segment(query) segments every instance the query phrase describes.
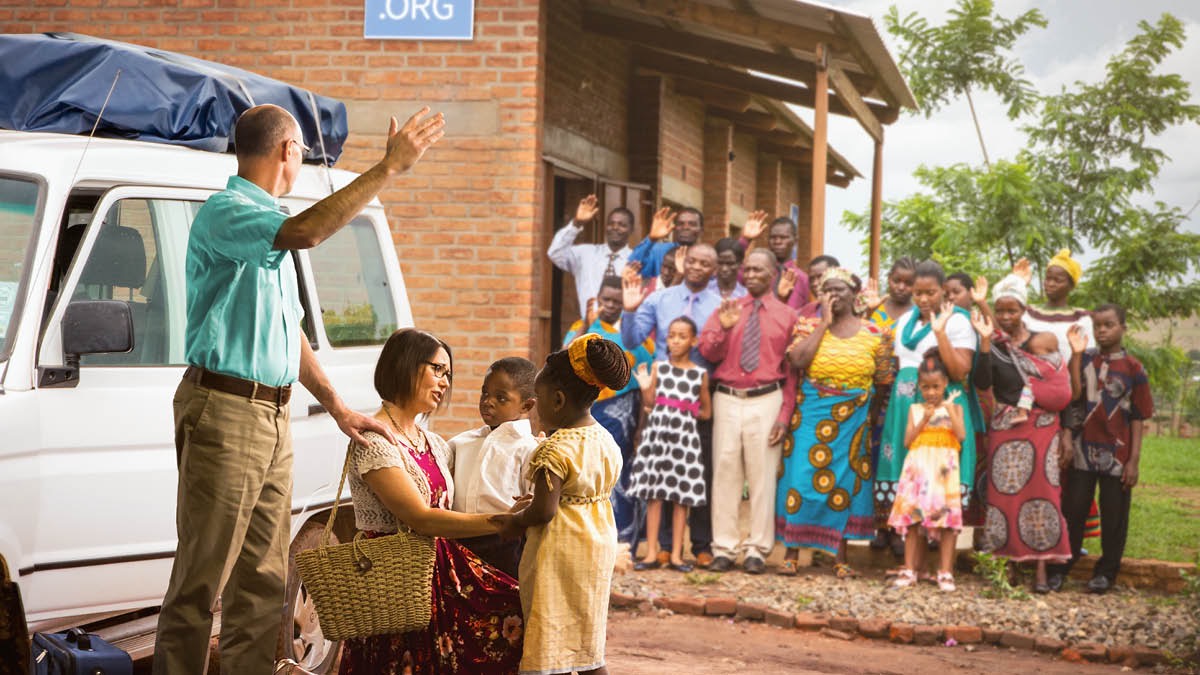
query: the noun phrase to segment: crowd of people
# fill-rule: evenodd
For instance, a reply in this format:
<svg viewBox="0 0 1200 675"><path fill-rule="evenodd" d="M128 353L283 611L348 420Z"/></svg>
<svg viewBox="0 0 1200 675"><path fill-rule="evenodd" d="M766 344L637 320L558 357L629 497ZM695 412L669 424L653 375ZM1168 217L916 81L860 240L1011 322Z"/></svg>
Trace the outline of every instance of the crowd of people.
<svg viewBox="0 0 1200 675"><path fill-rule="evenodd" d="M977 528L974 546L1035 567L1035 592L1059 591L1088 534L1102 536L1103 556L1087 589L1101 594L1111 588L1119 570L1145 420L1154 412L1145 370L1122 346L1125 310L1109 303L1089 310L1070 306L1069 297L1083 272L1065 249L1044 265L1044 305L1031 304L1032 265L1024 259L996 283L904 256L893 262L882 289L822 255L802 269L795 263L796 225L784 216L768 222L763 211L751 213L740 238L703 243L703 213L693 208L657 211L646 238L630 249L631 215L622 209L611 212L603 244L572 244L598 213L590 196L556 237L549 258L575 278L584 314L567 338L590 332L621 343L642 393L627 385L621 434L614 434L627 465L613 495L620 539L637 549L642 531L648 540L635 569L730 570L759 574L777 542L786 548L778 574L796 575L802 548L831 554L838 577L856 576L846 559L846 542L867 539L875 548L891 548L904 562L890 573L899 588L927 579L953 592L955 545L964 526ZM693 563L685 561L680 526L690 528ZM927 549L937 549L936 570L926 570L924 559ZM1093 527L1097 485L1102 523ZM598 293L580 284L599 277ZM618 316L618 285L624 311Z"/></svg>
<svg viewBox="0 0 1200 675"><path fill-rule="evenodd" d="M882 293L826 255L795 264L796 224L755 211L737 239L703 242L704 214L692 208L656 212L647 238L629 248L635 215L620 207L608 214L604 244L574 243L598 213L595 196L586 197L547 251L552 262L573 274L583 315L541 367L517 354L491 363L478 394L480 425L443 439L426 422L450 401L455 373L452 345L421 329L396 330L381 349L373 380L381 405L370 417L350 410L333 390L303 335L290 251L316 246L343 227L395 174L408 170L442 135L443 119L422 110L400 126L393 118L383 159L354 182L295 217L277 203L297 178L304 146L299 126L283 109L265 104L243 113L235 129L239 173L198 211L189 238L187 371L174 400L179 464L178 551L160 619L155 673L201 673L206 671L213 606L222 603L221 672L271 672L287 561L292 453L287 405L296 380L310 390L350 438L347 465L357 527L367 539L406 530L434 540L431 622L422 630L346 640L341 673L605 673L605 637L610 585L621 542L646 549L635 567L761 572L777 542L787 549L779 574L795 575L801 548L823 550L836 557L838 577L855 575L844 554L848 539L903 547L894 585L906 588L923 577L927 541L940 548L936 584L952 591L954 541L966 524L980 528L980 546L1019 561L1036 561L1038 591L1056 590L1079 553L1093 493L1099 485L1104 554L1088 589L1105 592L1118 574L1145 419L1153 412L1145 372L1122 348L1125 312L1113 304L1080 311L1066 301L1082 270L1064 251L1045 266L1045 307L1029 306L1030 266L1022 261L988 293L987 280L946 274L935 261L895 260Z"/></svg>

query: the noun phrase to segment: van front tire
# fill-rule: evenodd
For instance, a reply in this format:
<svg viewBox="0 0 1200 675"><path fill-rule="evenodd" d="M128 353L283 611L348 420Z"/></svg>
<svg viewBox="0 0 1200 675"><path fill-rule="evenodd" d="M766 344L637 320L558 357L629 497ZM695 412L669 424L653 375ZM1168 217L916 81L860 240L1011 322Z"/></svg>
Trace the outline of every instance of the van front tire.
<svg viewBox="0 0 1200 675"><path fill-rule="evenodd" d="M299 577L295 564L296 554L317 547L324 529L324 523L311 519L301 529L293 541L289 550L285 604L277 651L279 658L291 658L307 671L320 675L337 673L342 643L325 639L321 631L315 607ZM330 545L340 543L335 527L330 537Z"/></svg>

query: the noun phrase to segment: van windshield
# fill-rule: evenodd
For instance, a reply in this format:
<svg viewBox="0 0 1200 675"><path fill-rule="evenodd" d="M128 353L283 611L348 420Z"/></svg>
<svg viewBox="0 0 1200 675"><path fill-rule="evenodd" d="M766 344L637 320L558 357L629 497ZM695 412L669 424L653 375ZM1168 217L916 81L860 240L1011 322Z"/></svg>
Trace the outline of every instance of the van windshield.
<svg viewBox="0 0 1200 675"><path fill-rule="evenodd" d="M39 187L33 181L0 176L0 361L7 360L16 331L16 318L14 314L24 274L28 248L34 230L36 209L39 199Z"/></svg>

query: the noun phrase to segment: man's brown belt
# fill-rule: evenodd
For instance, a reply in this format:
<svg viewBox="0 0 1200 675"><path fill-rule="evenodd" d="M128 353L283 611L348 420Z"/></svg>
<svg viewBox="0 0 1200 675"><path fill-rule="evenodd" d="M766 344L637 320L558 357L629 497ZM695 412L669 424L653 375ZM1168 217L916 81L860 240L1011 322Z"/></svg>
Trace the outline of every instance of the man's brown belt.
<svg viewBox="0 0 1200 675"><path fill-rule="evenodd" d="M291 385L276 387L266 385L253 381L213 372L194 366L189 366L184 373L184 379L203 387L247 398L273 402L280 406L286 405L290 401Z"/></svg>

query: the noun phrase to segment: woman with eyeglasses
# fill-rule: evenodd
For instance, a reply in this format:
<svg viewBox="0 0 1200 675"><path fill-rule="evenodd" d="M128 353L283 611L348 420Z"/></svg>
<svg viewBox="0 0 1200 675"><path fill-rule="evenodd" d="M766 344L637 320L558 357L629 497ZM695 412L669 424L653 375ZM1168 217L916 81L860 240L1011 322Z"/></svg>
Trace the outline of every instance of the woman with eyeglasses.
<svg viewBox="0 0 1200 675"><path fill-rule="evenodd" d="M357 526L369 538L395 533L400 527L435 539L432 618L426 629L400 634L345 640L340 672L344 674L413 673L516 673L522 652L523 623L516 580L478 558L453 539L494 534L512 518L511 514L470 514L450 511L453 495L452 473L447 466L448 444L441 437L422 428L418 422L449 404L453 368L450 346L432 334L416 329L404 329L394 332L384 346L375 371L375 386L382 404L375 417L394 431L396 444L377 434L367 433L368 445L352 443L349 479Z"/></svg>

